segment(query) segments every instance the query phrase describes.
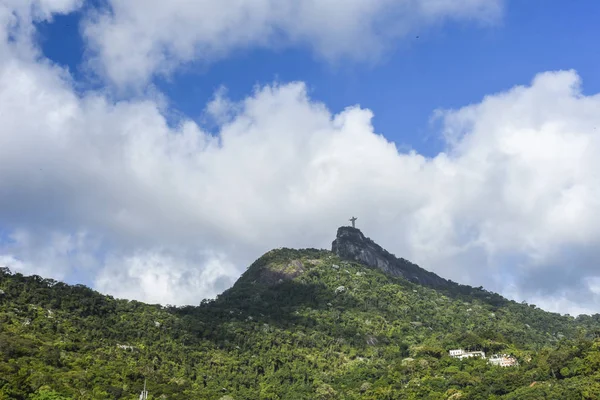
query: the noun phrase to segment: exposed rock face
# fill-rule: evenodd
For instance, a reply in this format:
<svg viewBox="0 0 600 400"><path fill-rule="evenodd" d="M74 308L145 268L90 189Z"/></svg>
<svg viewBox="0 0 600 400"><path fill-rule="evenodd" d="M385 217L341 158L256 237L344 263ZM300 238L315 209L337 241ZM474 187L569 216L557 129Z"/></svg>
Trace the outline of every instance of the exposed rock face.
<svg viewBox="0 0 600 400"><path fill-rule="evenodd" d="M259 281L262 283L270 286L287 280L291 280L298 276L304 272L304 266L300 260L293 260L287 265L270 264L264 267L261 271L259 277Z"/></svg>
<svg viewBox="0 0 600 400"><path fill-rule="evenodd" d="M343 259L350 260L364 264L371 267L378 268L388 275L396 276L400 276L412 282L436 288L444 288L453 285L453 283L406 260L401 258L397 258L370 239L364 236L360 230L352 227L339 227L336 238L332 244L332 251L338 256Z"/></svg>

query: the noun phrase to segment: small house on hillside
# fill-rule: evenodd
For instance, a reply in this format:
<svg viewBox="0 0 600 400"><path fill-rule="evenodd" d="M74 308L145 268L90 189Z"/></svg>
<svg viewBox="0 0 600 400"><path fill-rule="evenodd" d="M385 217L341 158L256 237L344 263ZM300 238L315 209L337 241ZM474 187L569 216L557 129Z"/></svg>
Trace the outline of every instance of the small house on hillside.
<svg viewBox="0 0 600 400"><path fill-rule="evenodd" d="M495 354L487 360L489 364L504 367L510 367L518 365L516 358L510 355L505 354L499 355ZM449 354L452 358L456 358L461 360L467 358L477 357L485 359L486 357L485 352L481 351L466 351L463 349L452 349L454 350L449 350Z"/></svg>
<svg viewBox="0 0 600 400"><path fill-rule="evenodd" d="M493 356L489 358L488 362L493 365L495 365L503 367L509 367L518 365L518 363L515 357L509 355L503 354L501 355L493 355Z"/></svg>
<svg viewBox="0 0 600 400"><path fill-rule="evenodd" d="M485 353L486 352L480 351L466 351L462 349L454 349L456 350L451 350L449 351L449 355L454 358L463 359L465 358L478 357L485 359L486 358Z"/></svg>

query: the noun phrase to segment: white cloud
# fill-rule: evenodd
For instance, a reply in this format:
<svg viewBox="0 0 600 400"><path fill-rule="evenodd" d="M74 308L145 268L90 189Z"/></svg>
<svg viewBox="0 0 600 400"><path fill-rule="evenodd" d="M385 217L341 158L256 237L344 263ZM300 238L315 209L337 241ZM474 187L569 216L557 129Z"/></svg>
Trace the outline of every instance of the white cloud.
<svg viewBox="0 0 600 400"><path fill-rule="evenodd" d="M144 84L156 73L167 73L181 63L195 60L210 61L246 47L279 47L290 44L308 46L320 57L330 60L346 59L371 60L379 56L394 39L423 26L449 19L471 19L486 22L495 21L502 12L503 0L312 0L305 1L277 0L238 0L227 3L213 0L191 1L131 0L108 0L110 10L95 14L86 25L85 33L97 56L94 65L115 84L122 86Z"/></svg>
<svg viewBox="0 0 600 400"><path fill-rule="evenodd" d="M600 166L595 155L600 149L600 119L596 111L600 105L600 95L585 96L581 93L580 80L574 71L540 73L529 87L516 87L507 92L487 97L481 103L458 110L442 113L445 132L451 143L449 154L452 160L453 187L443 190L444 202L433 202L428 218L445 221L434 233L428 231L415 241L422 244L420 260L426 263L438 264L451 253L439 249L454 249L458 244L457 257L467 256L481 249L481 272L471 271L483 285L486 277L495 269L499 278L492 288L503 291L513 283L520 298L535 300L546 308L579 309L598 310L598 297L591 294L587 278L600 275L595 260L599 254L594 254L600 240L600 177L597 172ZM467 257L464 262L473 265L473 259Z"/></svg>
<svg viewBox="0 0 600 400"><path fill-rule="evenodd" d="M63 280L69 276L86 280L85 284L90 283L89 276L95 273L101 263L93 256L98 248L98 242L84 232L79 232L68 234L55 231L43 231L45 227L39 227L34 231L28 229L14 231L3 245L0 245L0 266L7 266L13 271L28 275L35 274L59 280Z"/></svg>
<svg viewBox="0 0 600 400"><path fill-rule="evenodd" d="M2 40L1 42L3 46L7 41L9 33L13 40L18 39L14 35L30 34L33 30L32 21L42 21L52 19L54 14L65 14L73 11L81 6L83 0L3 0L0 4L0 32Z"/></svg>
<svg viewBox="0 0 600 400"><path fill-rule="evenodd" d="M0 9L5 13L9 13L15 16L28 17L34 20L46 20L51 18L53 14L64 14L72 11L81 6L82 0L3 0Z"/></svg>
<svg viewBox="0 0 600 400"><path fill-rule="evenodd" d="M150 251L119 258L111 258L95 280L97 289L122 298L141 298L150 303L167 304L198 304L198 293L202 293L208 297L213 297L230 287L235 281L240 273L225 257L212 254L205 255L187 254L183 257L159 251Z"/></svg>

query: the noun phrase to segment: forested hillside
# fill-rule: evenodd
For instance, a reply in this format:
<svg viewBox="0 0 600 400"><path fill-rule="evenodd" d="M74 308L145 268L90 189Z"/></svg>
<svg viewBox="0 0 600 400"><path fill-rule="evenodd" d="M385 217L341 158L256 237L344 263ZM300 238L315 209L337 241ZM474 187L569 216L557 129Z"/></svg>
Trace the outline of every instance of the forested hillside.
<svg viewBox="0 0 600 400"><path fill-rule="evenodd" d="M280 249L269 252L250 266L237 283L214 301L203 301L198 307L167 307L114 299L81 286L71 286L51 280L11 273L6 267L0 271L0 399L137 399L147 377L150 399L518 399L600 399L600 364L599 315L574 318L546 312L531 305L516 303L479 288L456 285L451 289L435 290L360 264L342 260L329 251ZM519 366L507 368L491 366L479 358L461 361L448 357L448 349L461 348L513 354L519 361Z"/></svg>

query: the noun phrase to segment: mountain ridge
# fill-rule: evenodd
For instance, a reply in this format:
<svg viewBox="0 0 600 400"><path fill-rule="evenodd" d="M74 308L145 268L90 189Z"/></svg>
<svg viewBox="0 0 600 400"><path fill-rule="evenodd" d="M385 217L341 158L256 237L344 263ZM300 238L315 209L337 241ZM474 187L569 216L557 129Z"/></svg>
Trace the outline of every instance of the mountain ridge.
<svg viewBox="0 0 600 400"><path fill-rule="evenodd" d="M382 269L342 257L329 250L280 248L267 252L250 265L234 285L213 300L203 300L199 306L172 307L115 299L79 285L73 286L36 276L27 277L0 267L0 399L36 400L97 399L137 399L146 378L151 398L228 400L283 399L351 400L420 399L596 399L600 394L600 315L572 317L546 312L531 305L518 303L479 288L455 284L441 288L416 283L399 274L386 274ZM488 365L484 360L457 360L448 356L448 349L462 348L513 354L521 366L505 369ZM345 243L338 241L337 250L342 256ZM412 270L402 262L402 272Z"/></svg>

